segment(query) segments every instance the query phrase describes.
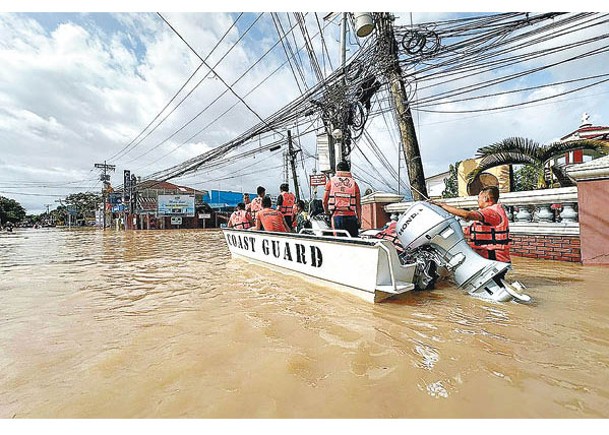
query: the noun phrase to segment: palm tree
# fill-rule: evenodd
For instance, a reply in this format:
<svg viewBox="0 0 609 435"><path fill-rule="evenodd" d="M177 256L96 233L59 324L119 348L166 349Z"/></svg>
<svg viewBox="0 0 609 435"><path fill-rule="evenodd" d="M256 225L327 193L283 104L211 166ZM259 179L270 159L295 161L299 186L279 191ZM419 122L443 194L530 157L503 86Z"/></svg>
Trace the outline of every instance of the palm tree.
<svg viewBox="0 0 609 435"><path fill-rule="evenodd" d="M599 140L578 140L566 142L558 142L542 145L530 139L519 137L510 137L490 145L477 149L477 157L482 158L478 167L467 175L468 180L472 180L484 171L501 165L520 164L529 165L533 167L539 175L539 188L548 188L544 175L544 169L551 160L561 156L568 152L581 149L597 151L601 154L607 154L609 150L607 143ZM553 165L550 169L562 187L572 185L572 181L568 178L563 166Z"/></svg>

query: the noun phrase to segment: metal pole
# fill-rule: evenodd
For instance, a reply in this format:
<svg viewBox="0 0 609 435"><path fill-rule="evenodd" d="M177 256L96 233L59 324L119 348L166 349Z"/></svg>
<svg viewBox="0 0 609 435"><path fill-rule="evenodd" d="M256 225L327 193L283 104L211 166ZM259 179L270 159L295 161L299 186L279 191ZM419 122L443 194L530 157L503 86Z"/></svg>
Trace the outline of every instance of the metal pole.
<svg viewBox="0 0 609 435"><path fill-rule="evenodd" d="M295 195L298 202L300 199L300 195L298 186L298 182L295 162L296 154L293 148L292 138L291 134L291 130L287 130L288 142L288 153L289 153L292 172L292 179L293 177Z"/></svg>

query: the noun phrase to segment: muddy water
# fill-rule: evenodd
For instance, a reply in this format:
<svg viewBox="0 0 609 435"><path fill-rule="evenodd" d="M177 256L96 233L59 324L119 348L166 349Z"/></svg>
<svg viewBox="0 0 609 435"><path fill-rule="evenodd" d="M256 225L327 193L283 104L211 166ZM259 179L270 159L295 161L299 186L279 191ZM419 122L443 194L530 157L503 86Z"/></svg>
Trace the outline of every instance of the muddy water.
<svg viewBox="0 0 609 435"><path fill-rule="evenodd" d="M81 417L146 418L150 417L381 418L483 418L488 417L609 418L609 305L607 268L516 258L511 278L525 282L534 301L529 305L487 303L464 295L447 282L432 292L409 294L400 299L375 305L345 294L231 258L219 231L116 232L112 231L43 229L0 234L0 418Z"/></svg>

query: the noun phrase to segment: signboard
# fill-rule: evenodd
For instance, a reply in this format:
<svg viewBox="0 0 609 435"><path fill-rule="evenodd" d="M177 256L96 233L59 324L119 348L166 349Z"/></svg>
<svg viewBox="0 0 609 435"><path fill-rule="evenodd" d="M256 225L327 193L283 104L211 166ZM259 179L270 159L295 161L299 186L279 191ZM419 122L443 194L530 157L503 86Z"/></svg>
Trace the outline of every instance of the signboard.
<svg viewBox="0 0 609 435"><path fill-rule="evenodd" d="M124 212L126 209L125 205L123 204L112 205L112 212L115 213Z"/></svg>
<svg viewBox="0 0 609 435"><path fill-rule="evenodd" d="M182 217L171 216L171 224L174 225L182 225Z"/></svg>
<svg viewBox="0 0 609 435"><path fill-rule="evenodd" d="M199 213L199 216L198 214L199 219L210 219L211 217L211 213Z"/></svg>
<svg viewBox="0 0 609 435"><path fill-rule="evenodd" d="M310 175L310 185L313 186L325 186L327 179L325 175L326 174L313 174L315 175Z"/></svg>
<svg viewBox="0 0 609 435"><path fill-rule="evenodd" d="M195 217L195 195L158 195L158 215L163 216L178 216Z"/></svg>

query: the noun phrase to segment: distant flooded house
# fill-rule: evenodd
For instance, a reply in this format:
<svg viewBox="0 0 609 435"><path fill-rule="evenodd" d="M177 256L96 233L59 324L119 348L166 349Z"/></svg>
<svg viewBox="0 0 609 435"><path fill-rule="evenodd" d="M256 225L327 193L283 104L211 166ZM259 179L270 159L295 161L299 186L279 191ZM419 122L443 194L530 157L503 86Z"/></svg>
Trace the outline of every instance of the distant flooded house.
<svg viewBox="0 0 609 435"><path fill-rule="evenodd" d="M135 209L125 215L125 226L129 229L178 229L209 228L217 226L214 210L202 199L207 195L207 191L197 189L190 187L178 185L164 181L149 180L138 183L135 192Z"/></svg>

